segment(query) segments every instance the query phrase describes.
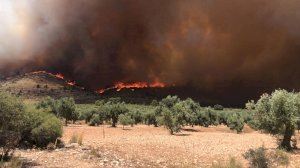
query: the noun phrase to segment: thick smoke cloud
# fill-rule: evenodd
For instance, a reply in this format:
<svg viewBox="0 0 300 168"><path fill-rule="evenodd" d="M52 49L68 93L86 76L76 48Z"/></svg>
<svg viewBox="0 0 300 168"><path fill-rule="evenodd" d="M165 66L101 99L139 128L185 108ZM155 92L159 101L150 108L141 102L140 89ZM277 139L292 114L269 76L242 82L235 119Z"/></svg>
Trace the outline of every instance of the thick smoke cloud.
<svg viewBox="0 0 300 168"><path fill-rule="evenodd" d="M37 70L49 70L55 72L61 72L85 86L94 89L111 85L118 81L151 81L158 80L171 84L191 86L202 91L214 93L222 97L232 97L236 100L255 96L259 93L276 88L299 89L300 77L300 12L300 0L255 0L247 1L233 0L229 1L217 0L191 0L187 1L167 0L162 1L120 0L31 0L22 2L18 0L0 0L0 18L4 23L0 28L0 71L4 74Z"/></svg>

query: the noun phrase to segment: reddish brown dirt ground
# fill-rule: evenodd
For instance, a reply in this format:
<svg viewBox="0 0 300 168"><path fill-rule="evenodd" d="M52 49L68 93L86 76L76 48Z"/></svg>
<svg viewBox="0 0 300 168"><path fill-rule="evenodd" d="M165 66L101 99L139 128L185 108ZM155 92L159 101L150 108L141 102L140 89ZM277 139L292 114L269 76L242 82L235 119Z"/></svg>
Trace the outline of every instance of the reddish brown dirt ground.
<svg viewBox="0 0 300 168"><path fill-rule="evenodd" d="M230 156L235 157L246 167L248 163L244 160L242 155L250 148L257 148L263 145L269 149L275 149L277 145L274 137L254 131L246 127L244 133L240 134L235 133L224 126L206 128L200 127L188 127L183 131L176 135L170 135L167 130L162 127L157 128L150 126L140 125L132 127L128 127L124 130L120 127L116 128L112 128L108 126L92 127L84 125L71 125L64 128L63 140L67 144L74 134L78 134L83 136L83 147L57 150L51 152L47 151L27 151L21 150L16 153L32 162L32 165L36 167L76 167L80 168L95 167L209 167L214 162L227 160ZM291 163L290 167L297 167L300 163L300 154L295 153L291 154ZM95 148L99 155L91 154L90 148Z"/></svg>

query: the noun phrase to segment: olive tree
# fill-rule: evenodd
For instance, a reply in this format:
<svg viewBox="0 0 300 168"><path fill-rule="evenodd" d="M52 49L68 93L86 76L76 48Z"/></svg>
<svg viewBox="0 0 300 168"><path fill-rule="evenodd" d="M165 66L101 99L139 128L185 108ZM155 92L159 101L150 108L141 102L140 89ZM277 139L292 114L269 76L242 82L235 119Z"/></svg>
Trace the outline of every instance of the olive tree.
<svg viewBox="0 0 300 168"><path fill-rule="evenodd" d="M182 126L181 122L179 122L178 114L177 116L171 109L166 107L162 107L161 115L160 120L159 119L161 125L165 125L163 126L168 129L171 135L172 135L176 132L179 132Z"/></svg>
<svg viewBox="0 0 300 168"><path fill-rule="evenodd" d="M281 135L284 137L280 143L280 147L288 150L292 150L291 143L291 139L294 134L295 130L297 126L297 118L299 115L299 95L293 92L289 92L285 90L275 90L271 95L265 94L262 95L256 104L255 108L256 112L254 117L258 122L258 128L274 135Z"/></svg>
<svg viewBox="0 0 300 168"><path fill-rule="evenodd" d="M123 126L123 130L124 128L124 126L130 125L134 124L134 121L129 114L122 114L119 116L119 120L120 124L124 125Z"/></svg>
<svg viewBox="0 0 300 168"><path fill-rule="evenodd" d="M10 154L10 151L14 149L19 142L20 141L22 129L24 124L22 118L23 120L24 111L25 109L23 104L18 98L11 95L7 93L1 92L0 93L0 153L0 161L1 161L8 158Z"/></svg>
<svg viewBox="0 0 300 168"><path fill-rule="evenodd" d="M114 101L106 103L105 107L106 119L111 120L112 124L112 127L116 127L117 121L118 123L119 115L127 113L129 111L128 109L122 101L121 103L118 99L118 101Z"/></svg>
<svg viewBox="0 0 300 168"><path fill-rule="evenodd" d="M244 127L244 119L241 115L240 113L232 113L232 114L228 116L227 121L227 125L231 130L235 130L238 132L236 133L241 133Z"/></svg>
<svg viewBox="0 0 300 168"><path fill-rule="evenodd" d="M77 118L75 102L73 98L62 98L60 101L59 112L60 116L64 118L65 118L65 124L67 125L69 120L75 120Z"/></svg>

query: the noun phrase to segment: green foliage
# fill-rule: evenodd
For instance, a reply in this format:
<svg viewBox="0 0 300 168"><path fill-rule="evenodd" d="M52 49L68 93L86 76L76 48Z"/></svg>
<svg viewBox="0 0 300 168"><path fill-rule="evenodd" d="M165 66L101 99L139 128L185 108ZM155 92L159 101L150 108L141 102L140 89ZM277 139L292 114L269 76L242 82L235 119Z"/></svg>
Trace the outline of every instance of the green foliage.
<svg viewBox="0 0 300 168"><path fill-rule="evenodd" d="M145 124L150 125L154 125L156 128L158 125L158 123L157 118L155 114L155 111L154 110L150 110L146 112L145 112L143 116Z"/></svg>
<svg viewBox="0 0 300 168"><path fill-rule="evenodd" d="M206 108L206 113L208 113L209 117L209 121L210 125L214 125L216 126L220 124L219 117L219 112L215 111L210 108Z"/></svg>
<svg viewBox="0 0 300 168"><path fill-rule="evenodd" d="M142 122L143 121L143 117L142 113L138 110L133 110L135 111L130 111L128 115L130 115L131 118L134 122L134 124L137 124Z"/></svg>
<svg viewBox="0 0 300 168"><path fill-rule="evenodd" d="M223 110L225 108L221 105L217 104L218 105L214 105L213 109L214 107L214 110Z"/></svg>
<svg viewBox="0 0 300 168"><path fill-rule="evenodd" d="M35 145L41 147L45 147L48 143L53 142L62 135L62 126L60 120L50 113L38 109L34 106L26 106L17 98L6 93L0 93L0 147L2 151L0 158L0 160L7 158L13 148L21 143L26 144Z"/></svg>
<svg viewBox="0 0 300 168"><path fill-rule="evenodd" d="M80 115L76 110L75 102L73 98L62 98L58 100L55 100L49 97L46 98L37 104L37 108L40 109L44 109L56 115L56 116L65 118L66 124L67 126L68 121L72 120L74 122L79 119Z"/></svg>
<svg viewBox="0 0 300 168"><path fill-rule="evenodd" d="M101 124L103 124L104 119L105 119L103 115L98 114L94 114L91 119L89 125L92 126L97 126Z"/></svg>
<svg viewBox="0 0 300 168"><path fill-rule="evenodd" d="M47 146L50 142L55 142L57 138L62 136L62 125L59 119L57 118L53 115L48 115L40 125L32 130L31 132L32 136L32 140L34 141L37 146L41 146L43 147Z"/></svg>
<svg viewBox="0 0 300 168"><path fill-rule="evenodd" d="M160 103L156 100L153 100L150 105L153 106L158 106L159 104Z"/></svg>
<svg viewBox="0 0 300 168"><path fill-rule="evenodd" d="M242 132L244 125L244 120L240 113L234 113L229 116L228 117L227 122L227 126L232 130L236 130L238 134L239 133Z"/></svg>
<svg viewBox="0 0 300 168"><path fill-rule="evenodd" d="M176 96L169 96L171 95L168 96L160 101L160 105L162 105L168 108L170 108L174 106L174 105L180 101L180 99Z"/></svg>
<svg viewBox="0 0 300 168"><path fill-rule="evenodd" d="M96 106L103 106L105 103L105 101L103 100L97 100L95 103Z"/></svg>
<svg viewBox="0 0 300 168"><path fill-rule="evenodd" d="M124 126L129 125L133 125L134 124L134 120L132 119L130 115L126 114L120 114L119 118L119 122L123 125L123 130L124 128Z"/></svg>
<svg viewBox="0 0 300 168"><path fill-rule="evenodd" d="M210 124L210 117L208 112L207 114L207 110L200 109L202 110L198 110L197 113L197 125L204 126L204 127L208 127Z"/></svg>
<svg viewBox="0 0 300 168"><path fill-rule="evenodd" d="M245 108L248 110L255 110L255 104L254 100L252 100L248 101L245 105Z"/></svg>
<svg viewBox="0 0 300 168"><path fill-rule="evenodd" d="M56 115L57 116L59 116L59 112L60 104L61 102L59 100L55 100L52 98L48 96L49 97L47 97L38 103L37 106L38 109L45 109L50 112Z"/></svg>
<svg viewBox="0 0 300 168"><path fill-rule="evenodd" d="M19 142L21 138L21 133L23 128L24 122L23 124L24 110L24 105L18 98L11 95L7 93L1 92L0 93L0 151L2 151L0 154L0 160L6 159L10 156L10 151L14 149L16 145L18 145Z"/></svg>
<svg viewBox="0 0 300 168"><path fill-rule="evenodd" d="M106 119L111 120L112 122L112 127L116 127L116 125L118 121L119 115L127 113L129 111L124 102L120 102L120 98L112 98L105 104L104 109L106 115Z"/></svg>
<svg viewBox="0 0 300 168"><path fill-rule="evenodd" d="M193 99L187 98L189 99L185 99L187 100L177 102L172 108L173 112L177 114L178 122L182 125L192 125L192 126L197 124L197 111L199 110L200 106L200 105L192 100Z"/></svg>
<svg viewBox="0 0 300 168"><path fill-rule="evenodd" d="M281 148L288 150L292 149L290 142L296 128L299 114L299 108L300 100L297 93L292 92L288 92L285 90L275 90L271 95L263 94L256 104L256 108L255 119L257 121L257 125L258 129L260 129L270 133L274 135L283 135L283 139L280 145Z"/></svg>
<svg viewBox="0 0 300 168"><path fill-rule="evenodd" d="M76 120L78 116L77 112L76 114L76 109L75 102L73 98L62 98L61 100L60 98L60 103L61 101L59 108L59 112L61 117L65 118L65 122L67 126L68 121L71 120Z"/></svg>
<svg viewBox="0 0 300 168"><path fill-rule="evenodd" d="M24 123L24 128L22 132L22 143L26 143L33 144L40 147L46 147L50 142L55 143L56 139L62 136L62 125L60 121L56 116L52 114L33 107L27 107L25 112Z"/></svg>
<svg viewBox="0 0 300 168"><path fill-rule="evenodd" d="M160 120L160 124L165 126L169 131L172 136L175 133L180 131L182 125L181 124L179 121L179 119L177 115L173 113L170 109L166 107L162 107L161 116L159 122Z"/></svg>

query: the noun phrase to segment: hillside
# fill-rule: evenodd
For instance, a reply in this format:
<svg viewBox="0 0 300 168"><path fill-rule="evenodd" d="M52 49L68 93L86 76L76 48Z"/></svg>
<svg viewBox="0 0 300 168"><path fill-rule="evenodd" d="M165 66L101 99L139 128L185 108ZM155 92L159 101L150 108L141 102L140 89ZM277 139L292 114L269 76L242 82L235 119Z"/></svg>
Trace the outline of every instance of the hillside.
<svg viewBox="0 0 300 168"><path fill-rule="evenodd" d="M185 99L190 97L199 102L203 105L207 105L221 104L230 107L233 105L228 103L221 98L221 99L216 95L209 95L193 88L185 87L174 86L158 87L132 88L127 88L119 90L115 89L108 89L103 93L100 94L95 92L76 85L75 82L69 81L65 79L61 74L53 74L43 71L38 71L19 75L17 75L5 78L0 79L0 89L11 93L18 96L31 100L38 100L43 97L49 96L54 98L67 97L74 97L77 103L92 103L99 99L103 99L113 97L121 97L124 102L131 103L146 104L150 104L154 99L159 100L169 95L178 95L181 99Z"/></svg>
<svg viewBox="0 0 300 168"><path fill-rule="evenodd" d="M0 83L0 90L9 92L13 94L21 97L25 99L34 100L38 100L44 97L49 96L54 98L67 97L74 97L77 103L89 103L93 102L101 97L99 95L91 91L85 90L84 88L74 85L74 83L64 80L62 76L56 75L42 71L34 72L21 75L14 76L4 79Z"/></svg>

